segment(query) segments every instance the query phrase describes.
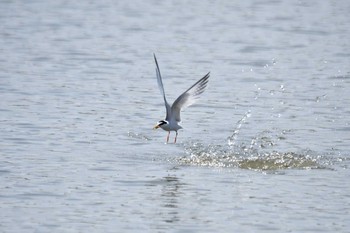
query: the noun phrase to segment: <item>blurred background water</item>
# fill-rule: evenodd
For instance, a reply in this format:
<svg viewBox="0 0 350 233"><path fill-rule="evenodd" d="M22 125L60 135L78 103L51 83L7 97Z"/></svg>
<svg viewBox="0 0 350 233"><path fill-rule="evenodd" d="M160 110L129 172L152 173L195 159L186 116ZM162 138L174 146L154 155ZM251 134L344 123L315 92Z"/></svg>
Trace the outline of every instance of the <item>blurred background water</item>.
<svg viewBox="0 0 350 233"><path fill-rule="evenodd" d="M37 1L0 1L0 8L0 216L0 232L214 232L349 232L350 192L349 180L350 104L350 30L349 1L177 1ZM180 131L177 144L165 144L166 131L152 131L153 125L165 116L165 108L157 86L153 53L157 55L167 95L170 102L206 73L211 71L209 86L199 102L182 113L184 131Z"/></svg>

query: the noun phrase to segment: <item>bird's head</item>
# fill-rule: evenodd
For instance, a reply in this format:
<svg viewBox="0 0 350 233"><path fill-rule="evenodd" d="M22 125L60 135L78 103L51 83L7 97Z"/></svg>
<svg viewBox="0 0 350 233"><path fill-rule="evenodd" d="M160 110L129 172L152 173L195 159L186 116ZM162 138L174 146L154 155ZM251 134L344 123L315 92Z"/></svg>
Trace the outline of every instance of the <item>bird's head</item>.
<svg viewBox="0 0 350 233"><path fill-rule="evenodd" d="M160 120L162 121L158 121L156 125L155 125L153 129L157 129L160 128L158 127L163 128L161 127L167 124L169 124L169 122L165 120Z"/></svg>

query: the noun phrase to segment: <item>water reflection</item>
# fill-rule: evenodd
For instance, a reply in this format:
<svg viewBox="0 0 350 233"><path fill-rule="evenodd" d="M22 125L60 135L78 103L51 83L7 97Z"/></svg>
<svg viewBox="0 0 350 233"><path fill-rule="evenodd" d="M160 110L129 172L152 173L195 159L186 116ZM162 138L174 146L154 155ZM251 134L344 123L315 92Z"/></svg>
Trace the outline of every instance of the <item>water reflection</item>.
<svg viewBox="0 0 350 233"><path fill-rule="evenodd" d="M173 223L181 221L179 210L183 207L181 205L181 201L184 197L183 187L187 185L175 174L169 172L169 174L159 179L153 180L148 185L153 187L152 189L156 188L160 188L160 192L156 192L159 194L153 197L154 205L160 207L155 209L153 214L155 218L159 218L162 222L167 223ZM174 173L179 168L175 167L169 170ZM157 224L156 228L162 228L163 226Z"/></svg>
<svg viewBox="0 0 350 233"><path fill-rule="evenodd" d="M170 223L178 222L180 220L179 215L178 208L179 210L179 198L181 197L181 193L180 191L183 185L180 181L179 178L174 175L169 175L163 178L164 180L161 195L162 199L164 202L163 207L165 207L164 209L165 213L161 215L165 216L164 220L165 222Z"/></svg>

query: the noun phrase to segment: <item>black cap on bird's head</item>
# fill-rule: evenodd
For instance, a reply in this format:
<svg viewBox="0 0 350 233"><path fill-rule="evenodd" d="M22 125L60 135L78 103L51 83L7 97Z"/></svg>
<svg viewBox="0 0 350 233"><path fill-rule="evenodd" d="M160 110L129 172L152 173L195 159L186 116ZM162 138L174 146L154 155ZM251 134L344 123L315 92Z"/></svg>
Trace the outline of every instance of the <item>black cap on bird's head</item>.
<svg viewBox="0 0 350 233"><path fill-rule="evenodd" d="M153 129L157 129L163 125L167 124L169 123L165 120L162 120L158 122L157 123L154 127Z"/></svg>

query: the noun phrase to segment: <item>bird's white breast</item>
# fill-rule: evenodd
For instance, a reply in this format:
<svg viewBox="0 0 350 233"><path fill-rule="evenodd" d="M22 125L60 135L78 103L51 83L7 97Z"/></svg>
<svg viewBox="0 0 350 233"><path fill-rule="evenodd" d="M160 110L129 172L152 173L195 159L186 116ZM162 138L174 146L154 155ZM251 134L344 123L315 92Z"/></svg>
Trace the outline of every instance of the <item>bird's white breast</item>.
<svg viewBox="0 0 350 233"><path fill-rule="evenodd" d="M174 121L170 121L169 124L165 124L160 126L163 130L168 131L179 131L177 130L181 129L183 128L177 123L179 122Z"/></svg>

